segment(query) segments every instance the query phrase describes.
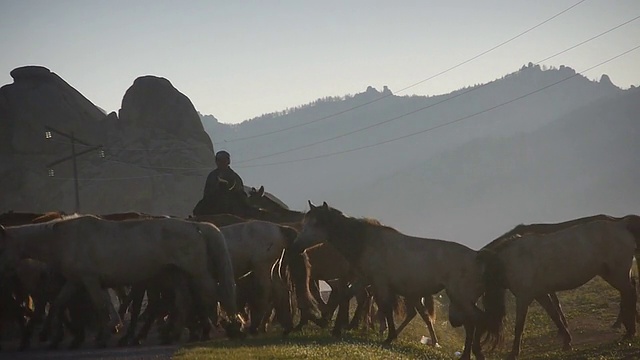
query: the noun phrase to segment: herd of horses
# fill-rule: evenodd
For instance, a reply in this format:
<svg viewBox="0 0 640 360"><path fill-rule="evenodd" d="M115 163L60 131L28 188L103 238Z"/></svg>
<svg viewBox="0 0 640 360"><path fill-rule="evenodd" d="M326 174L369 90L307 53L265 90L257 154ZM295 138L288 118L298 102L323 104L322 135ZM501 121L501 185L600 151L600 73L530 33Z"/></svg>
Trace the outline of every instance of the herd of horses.
<svg viewBox="0 0 640 360"><path fill-rule="evenodd" d="M636 310L637 292L631 269L634 257L640 253L640 217L632 214L621 218L598 215L555 224L519 225L477 251L456 242L408 236L373 219L351 217L325 203L303 212L291 210L265 195L263 188L251 190L247 196L221 180L213 201L198 204L189 219L134 213L100 215L51 213L39 214L9 212L0 216L0 336L16 328L20 333L20 349L28 349L35 329L40 328L40 339L56 349L68 332L74 337L69 347L81 346L86 328L94 326L97 346L106 346L117 322L128 313L131 318L125 333L117 342L121 345L141 344L155 323L164 343L177 342L186 327L191 341L209 339L214 328L221 328L230 339L264 332L272 321L280 324L284 336L312 322L325 328L338 310L331 333L339 337L343 330L371 325L375 303L381 331L387 331L386 344L391 343L416 315L420 315L429 330L433 346L439 346L434 328L436 294L444 290L449 300L449 321L452 326L465 328L465 341L461 359L485 359L483 349L493 350L503 339L506 289L516 297L515 337L508 359L518 358L528 307L534 301L539 303L559 330L565 349L571 349L572 338L556 292L577 288L598 275L620 293L620 311L615 326L625 326L625 337L634 337L639 317ZM320 297L319 282L324 280L332 289L327 302ZM118 293L119 309L115 309L109 291ZM349 304L355 296L357 306L350 320ZM405 316L399 327L395 325L394 316ZM138 321L144 320L143 329L137 330ZM140 314L146 294L146 310Z"/></svg>

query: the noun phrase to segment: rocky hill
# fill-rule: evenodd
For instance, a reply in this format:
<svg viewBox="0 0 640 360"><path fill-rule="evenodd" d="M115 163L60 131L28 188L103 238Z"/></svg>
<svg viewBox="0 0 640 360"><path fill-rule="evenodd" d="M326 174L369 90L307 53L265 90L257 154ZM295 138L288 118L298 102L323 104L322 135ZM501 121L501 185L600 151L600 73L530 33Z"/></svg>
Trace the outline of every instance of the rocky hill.
<svg viewBox="0 0 640 360"><path fill-rule="evenodd" d="M136 79L124 96L119 114L111 113L107 115L56 74L41 66L28 66L12 70L13 83L0 87L0 187L2 191L0 211L39 211L62 210L71 213L75 208L74 181L71 161L66 161L52 167L56 176L48 177L48 164L71 155L71 140L52 131L50 140L45 138L45 126L77 137L76 154L91 149L93 145L102 145L105 157L101 158L97 149L77 157L80 203L80 212L101 213L132 211L178 215L187 215L200 198L206 175L214 166L213 146L190 100L176 89L167 79L153 76L144 76Z"/></svg>

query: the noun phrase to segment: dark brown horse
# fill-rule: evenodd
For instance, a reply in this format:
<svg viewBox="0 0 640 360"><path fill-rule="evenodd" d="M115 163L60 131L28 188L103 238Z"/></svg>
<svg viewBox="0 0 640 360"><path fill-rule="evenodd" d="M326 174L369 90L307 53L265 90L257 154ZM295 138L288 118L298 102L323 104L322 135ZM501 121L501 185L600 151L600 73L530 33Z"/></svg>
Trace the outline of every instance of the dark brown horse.
<svg viewBox="0 0 640 360"><path fill-rule="evenodd" d="M397 337L392 311L394 295L400 295L410 299L418 299L423 296L435 294L444 289L451 302L459 313L466 332L465 348L462 357L470 360L471 350L479 360L484 358L479 342L480 332L475 332L483 318L482 311L474 305L484 291L481 275L481 268L476 259L476 251L458 243L434 239L421 238L405 235L390 227L378 224L368 220L350 217L324 203L318 208L309 202L310 210L305 216L303 229L294 243L294 249L306 249L320 242L329 242L359 271L365 283L372 285L376 301L380 309L384 313L388 327L388 336L384 343L389 343Z"/></svg>

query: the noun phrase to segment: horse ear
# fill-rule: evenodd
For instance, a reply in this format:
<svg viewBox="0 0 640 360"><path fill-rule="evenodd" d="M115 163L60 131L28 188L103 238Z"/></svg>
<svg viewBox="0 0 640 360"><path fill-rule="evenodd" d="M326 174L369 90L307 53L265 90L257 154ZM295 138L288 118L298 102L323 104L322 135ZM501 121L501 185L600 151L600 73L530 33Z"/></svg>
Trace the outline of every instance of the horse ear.
<svg viewBox="0 0 640 360"><path fill-rule="evenodd" d="M311 202L312 201L308 200L308 203L310 207L310 210L312 210L316 208Z"/></svg>
<svg viewBox="0 0 640 360"><path fill-rule="evenodd" d="M264 186L261 186L258 190L258 194L261 196L265 195L264 194Z"/></svg>
<svg viewBox="0 0 640 360"><path fill-rule="evenodd" d="M329 208L328 204L325 202L324 201L322 207L324 210L328 210Z"/></svg>

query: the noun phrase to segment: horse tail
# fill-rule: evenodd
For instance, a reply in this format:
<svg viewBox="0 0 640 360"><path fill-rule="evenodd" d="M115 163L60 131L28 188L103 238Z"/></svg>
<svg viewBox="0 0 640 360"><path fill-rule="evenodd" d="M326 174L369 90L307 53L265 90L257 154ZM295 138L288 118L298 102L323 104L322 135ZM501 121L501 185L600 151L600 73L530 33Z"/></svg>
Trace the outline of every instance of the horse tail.
<svg viewBox="0 0 640 360"><path fill-rule="evenodd" d="M304 309L311 312L320 313L317 302L310 292L309 284L310 278L310 264L307 256L303 253L298 254L285 249L282 258L282 267L287 268L293 282L293 287L295 291L297 304L300 309Z"/></svg>
<svg viewBox="0 0 640 360"><path fill-rule="evenodd" d="M206 223L198 223L198 227L205 239L206 243L210 269L209 270L218 283L220 291L220 301L225 310L230 317L234 317L238 314L236 299L236 286L235 277L231 260L224 236L217 227L212 224Z"/></svg>
<svg viewBox="0 0 640 360"><path fill-rule="evenodd" d="M306 255L302 253L295 253L287 250L298 236L298 231L292 227L280 225L280 230L285 240L285 249L282 257L283 267L288 269L292 279L298 303L302 308L319 313L317 300L311 295L309 287L310 273L310 264Z"/></svg>
<svg viewBox="0 0 640 360"><path fill-rule="evenodd" d="M636 243L635 257L636 261L637 274L636 276L640 277L640 216L636 215L628 215L623 218L623 220L627 230L631 233Z"/></svg>
<svg viewBox="0 0 640 360"><path fill-rule="evenodd" d="M492 351L503 339L503 324L506 312L505 301L505 293L506 289L505 284L505 269L504 265L495 252L486 249L480 251L478 255L477 260L484 264L484 270L482 275L485 288L485 294L483 298L486 319L487 333L482 341L482 345L489 344Z"/></svg>
<svg viewBox="0 0 640 360"><path fill-rule="evenodd" d="M434 321L436 320L435 303L434 298L431 294L430 296L422 297L421 302L427 312L428 315L431 320Z"/></svg>

